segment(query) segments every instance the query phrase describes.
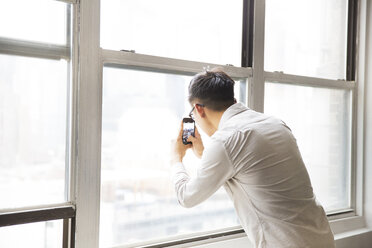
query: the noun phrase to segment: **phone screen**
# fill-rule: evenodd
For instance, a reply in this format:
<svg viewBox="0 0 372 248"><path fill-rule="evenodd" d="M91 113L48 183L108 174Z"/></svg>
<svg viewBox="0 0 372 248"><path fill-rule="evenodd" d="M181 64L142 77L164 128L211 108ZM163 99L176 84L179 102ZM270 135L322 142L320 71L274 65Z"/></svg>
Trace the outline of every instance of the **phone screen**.
<svg viewBox="0 0 372 248"><path fill-rule="evenodd" d="M194 124L195 126L194 122L184 122L183 125L183 135L182 139L184 144L190 144L192 143L187 141L187 140L190 135L194 136Z"/></svg>

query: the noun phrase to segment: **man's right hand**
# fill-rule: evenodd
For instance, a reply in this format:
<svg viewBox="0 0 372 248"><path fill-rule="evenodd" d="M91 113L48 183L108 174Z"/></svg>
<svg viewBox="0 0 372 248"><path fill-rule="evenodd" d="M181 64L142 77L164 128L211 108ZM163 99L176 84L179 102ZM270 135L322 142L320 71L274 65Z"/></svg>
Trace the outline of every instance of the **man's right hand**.
<svg viewBox="0 0 372 248"><path fill-rule="evenodd" d="M191 134L188 138L188 141L191 142L192 142L191 147L195 155L199 158L201 158L204 150L204 146L200 135L195 125L195 137L191 136Z"/></svg>

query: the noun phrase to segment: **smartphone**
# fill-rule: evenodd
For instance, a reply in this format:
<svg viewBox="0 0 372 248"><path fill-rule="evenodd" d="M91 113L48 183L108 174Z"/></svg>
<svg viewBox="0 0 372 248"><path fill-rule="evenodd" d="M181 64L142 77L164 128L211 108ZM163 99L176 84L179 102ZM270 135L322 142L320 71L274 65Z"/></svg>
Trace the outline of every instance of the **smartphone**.
<svg viewBox="0 0 372 248"><path fill-rule="evenodd" d="M187 141L187 140L190 135L194 136L195 138L195 123L193 119L191 118L183 118L183 131L182 138L183 144L187 145L192 143Z"/></svg>

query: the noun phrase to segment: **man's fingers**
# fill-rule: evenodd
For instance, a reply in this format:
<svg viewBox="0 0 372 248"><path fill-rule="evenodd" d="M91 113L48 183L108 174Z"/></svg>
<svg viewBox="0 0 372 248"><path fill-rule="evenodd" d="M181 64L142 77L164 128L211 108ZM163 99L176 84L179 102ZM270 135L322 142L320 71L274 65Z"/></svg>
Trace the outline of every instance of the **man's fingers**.
<svg viewBox="0 0 372 248"><path fill-rule="evenodd" d="M178 139L182 138L180 139L182 139L183 131L183 121L181 121L180 130L179 129Z"/></svg>
<svg viewBox="0 0 372 248"><path fill-rule="evenodd" d="M196 140L196 138L191 135L190 135L187 140L187 141L192 142Z"/></svg>

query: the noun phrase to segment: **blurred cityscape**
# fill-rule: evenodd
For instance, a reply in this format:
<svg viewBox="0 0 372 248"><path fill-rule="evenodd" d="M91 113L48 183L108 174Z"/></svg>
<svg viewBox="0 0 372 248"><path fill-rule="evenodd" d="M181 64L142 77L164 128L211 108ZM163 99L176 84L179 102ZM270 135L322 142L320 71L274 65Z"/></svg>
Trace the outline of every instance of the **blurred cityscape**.
<svg viewBox="0 0 372 248"><path fill-rule="evenodd" d="M100 241L102 248L114 245L141 242L183 234L208 231L239 225L232 203L228 198L224 190L220 190L204 203L192 209L186 209L180 206L175 197L174 187L171 180L169 159L170 141L178 135L178 131L182 118L186 116L191 108L187 100L187 88L191 78L184 76L128 70L104 68L103 112L101 206ZM190 173L194 175L199 162L189 150L184 161ZM239 97L241 84L237 83L236 91ZM203 132L202 137L208 142Z"/></svg>
<svg viewBox="0 0 372 248"><path fill-rule="evenodd" d="M63 60L59 61L15 56L0 55L0 193L1 197L0 209L9 209L65 202L66 145L67 73L68 63ZM0 247L43 247L47 248L60 247L62 236L62 221L56 221L46 222L0 228Z"/></svg>

